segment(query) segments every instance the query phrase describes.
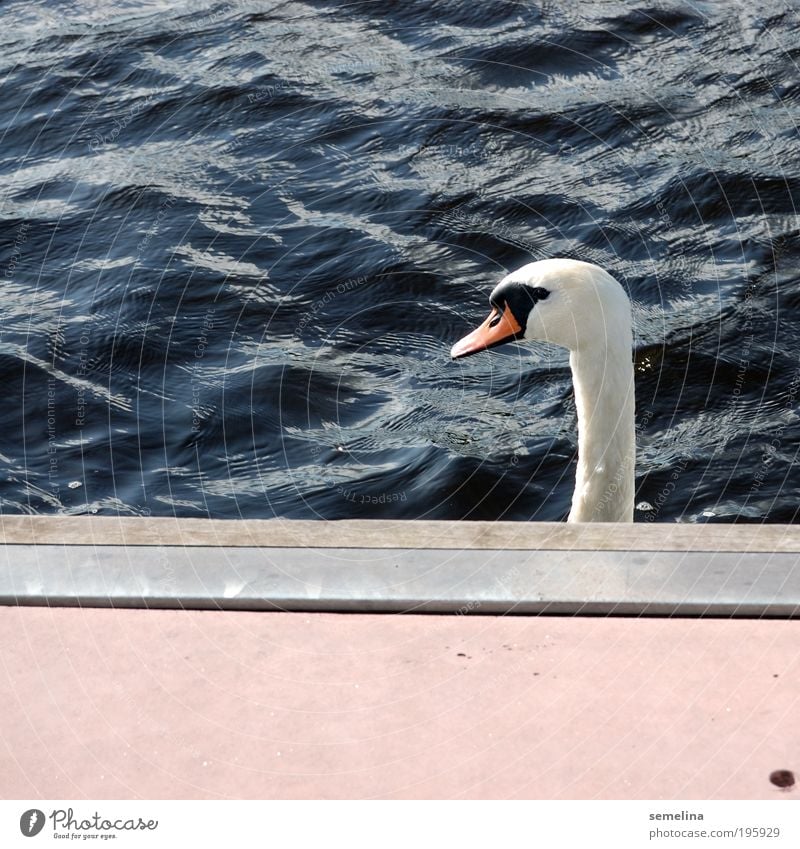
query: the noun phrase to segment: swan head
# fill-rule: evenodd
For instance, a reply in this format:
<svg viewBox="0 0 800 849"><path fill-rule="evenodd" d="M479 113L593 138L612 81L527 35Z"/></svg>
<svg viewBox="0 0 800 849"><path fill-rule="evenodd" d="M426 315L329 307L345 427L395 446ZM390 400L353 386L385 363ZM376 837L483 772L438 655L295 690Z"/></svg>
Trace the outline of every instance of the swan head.
<svg viewBox="0 0 800 849"><path fill-rule="evenodd" d="M452 359L458 359L514 340L549 342L579 353L602 351L618 344L631 348L631 305L622 286L600 266L569 259L548 259L528 264L506 276L494 289L489 297L492 312L482 325L455 344L451 351Z"/></svg>

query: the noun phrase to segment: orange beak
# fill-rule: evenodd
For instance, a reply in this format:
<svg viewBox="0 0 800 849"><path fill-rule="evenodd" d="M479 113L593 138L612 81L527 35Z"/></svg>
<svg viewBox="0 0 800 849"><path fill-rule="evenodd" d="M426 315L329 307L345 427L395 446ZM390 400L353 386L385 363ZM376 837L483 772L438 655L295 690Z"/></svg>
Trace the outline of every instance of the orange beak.
<svg viewBox="0 0 800 849"><path fill-rule="evenodd" d="M501 314L495 306L489 317L475 330L457 342L451 349L451 357L455 359L467 356L493 347L519 337L522 332L522 327L506 305L505 311Z"/></svg>

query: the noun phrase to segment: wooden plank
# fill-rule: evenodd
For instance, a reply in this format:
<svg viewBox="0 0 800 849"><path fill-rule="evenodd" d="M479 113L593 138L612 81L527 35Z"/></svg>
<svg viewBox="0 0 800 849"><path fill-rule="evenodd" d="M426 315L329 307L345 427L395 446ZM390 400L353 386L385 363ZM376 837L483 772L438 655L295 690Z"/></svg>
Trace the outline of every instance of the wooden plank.
<svg viewBox="0 0 800 849"><path fill-rule="evenodd" d="M710 551L800 553L800 525L657 524L573 524L560 523L344 520L340 521L232 520L82 516L78 517L7 515L0 517L0 543L11 545L23 544L265 547L398 549L513 550Z"/></svg>

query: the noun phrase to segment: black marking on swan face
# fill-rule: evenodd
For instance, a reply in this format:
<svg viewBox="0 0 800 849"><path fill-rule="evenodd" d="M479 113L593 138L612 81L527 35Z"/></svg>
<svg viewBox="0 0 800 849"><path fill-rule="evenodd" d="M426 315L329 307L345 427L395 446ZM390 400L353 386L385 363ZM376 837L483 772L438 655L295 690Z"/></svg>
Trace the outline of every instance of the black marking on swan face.
<svg viewBox="0 0 800 849"><path fill-rule="evenodd" d="M512 282L497 288L490 299L490 304L498 310L498 314L493 323L497 323L507 306L521 328L521 336L525 332L528 318L532 310L538 302L546 299L550 294L549 290L542 287L535 287L516 282Z"/></svg>

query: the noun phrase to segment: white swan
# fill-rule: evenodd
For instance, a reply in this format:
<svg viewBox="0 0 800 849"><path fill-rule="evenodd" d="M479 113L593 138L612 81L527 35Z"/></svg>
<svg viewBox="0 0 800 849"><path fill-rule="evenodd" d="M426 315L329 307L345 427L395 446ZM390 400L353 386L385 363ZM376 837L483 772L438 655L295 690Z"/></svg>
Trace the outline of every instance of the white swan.
<svg viewBox="0 0 800 849"><path fill-rule="evenodd" d="M595 265L568 259L551 259L530 263L505 277L493 291L489 299L493 309L485 323L454 345L450 355L456 359L514 340L551 342L569 349L578 421L578 466L569 522L632 522L634 505L635 435L634 418L634 374L632 360L632 328L630 302L621 285L603 269Z"/></svg>

